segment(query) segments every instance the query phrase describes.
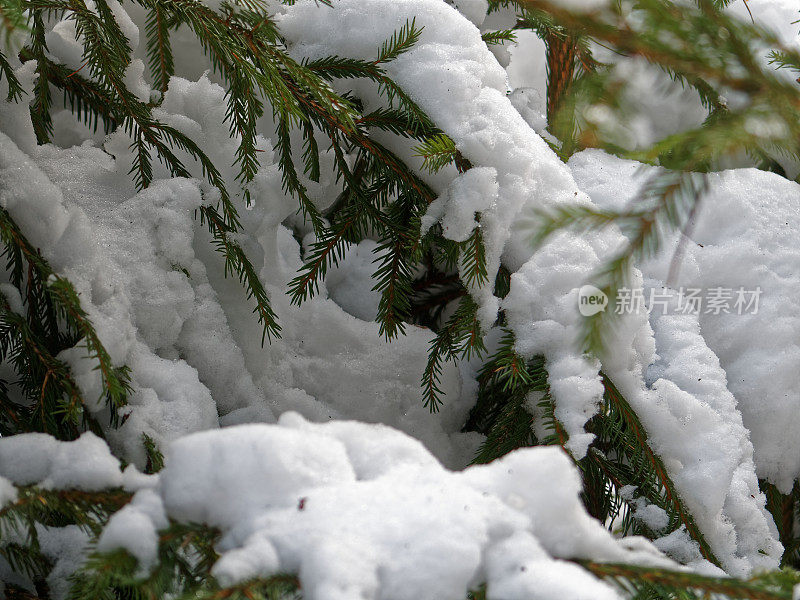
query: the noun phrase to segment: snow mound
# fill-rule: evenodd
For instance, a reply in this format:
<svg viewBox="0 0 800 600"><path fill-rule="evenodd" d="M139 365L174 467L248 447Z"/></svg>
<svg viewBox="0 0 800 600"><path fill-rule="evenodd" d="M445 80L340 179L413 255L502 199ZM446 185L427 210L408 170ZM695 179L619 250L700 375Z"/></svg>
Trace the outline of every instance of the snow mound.
<svg viewBox="0 0 800 600"><path fill-rule="evenodd" d="M800 186L779 176L754 169L738 169L710 175L711 189L702 202L684 247L684 254L675 288L730 289L734 291L727 308L716 314L705 305L697 316L702 336L728 375L727 387L735 398L753 443L759 476L769 479L787 493L791 488L793 480L800 475L800 440L796 434L800 423L800 381L797 377L796 366L800 357L800 301L796 294L800 281L796 268L800 255L796 242L800 217ZM600 206L620 208L633 198L651 171L631 161L623 161L595 151L586 151L574 157L570 163L577 180ZM662 254L641 266L645 275L659 282L665 282L679 234L664 239ZM757 309L741 314L734 308L735 290L761 290Z"/></svg>
<svg viewBox="0 0 800 600"><path fill-rule="evenodd" d="M109 487L122 486L123 477L118 460L112 456L105 442L91 432L86 432L78 439L72 442L61 442L46 434L30 434L18 435L0 439L0 475L17 485L41 484L45 488L60 488L69 487L86 491L94 491Z"/></svg>
<svg viewBox="0 0 800 600"><path fill-rule="evenodd" d="M789 266L800 260L796 246L800 186L781 177L753 169L742 169L710 175L710 193L704 198L687 239L679 276L670 289L664 288L680 232L665 238L662 254L640 266L648 285L638 284L647 300L651 291L670 299L667 307L652 305L640 314L623 317L614 348L632 348L604 361L604 367L641 419L653 445L712 548L728 572L740 574L758 566L775 568L782 552L771 516L766 512L756 473L788 491L800 468L800 449L796 435L800 397L796 372L800 322L793 294L800 282ZM613 158L599 151L583 151L569 161L577 182L600 207L620 209L633 199L652 170L634 162ZM729 309L719 311L704 304L698 314L678 310L679 290L762 289L758 311L737 314L732 296Z"/></svg>
<svg viewBox="0 0 800 600"><path fill-rule="evenodd" d="M411 327L406 337L390 344L381 338L372 311L374 297L368 277L374 269L369 244L341 264L341 272L334 274L333 297L366 321L347 314L322 288L321 295L301 307L292 306L285 294L286 284L301 266L299 245L283 222L296 212L296 202L281 191L280 174L268 140L258 139L264 150L261 168L253 185L253 205L249 209L237 198L245 230L239 238L269 291L283 328L283 339L262 347L251 305L237 280L223 278L224 266L194 212L204 202L213 201L214 193L199 181L172 178L156 164L156 179L149 188L137 194L130 180L130 140L121 128L109 137L101 150L90 143L65 149L51 145L36 147L31 127L5 125L31 122L25 105L2 104L0 123L14 138L0 134L0 202L58 273L70 279L113 362L131 367L132 387L123 427L105 432L116 454L142 468L146 460L141 435L146 432L160 447L188 433L244 422L273 422L279 413L294 409L313 419L349 418L388 423L421 438L449 467L467 465L480 441L475 435L460 433L471 398L460 399L459 371L450 364L443 375L442 388L452 401L440 417L431 417L420 401L419 378L424 368L431 332ZM224 89L204 76L193 82L173 77L158 116L196 139L222 171L232 190L237 176L233 164L238 140L229 140ZM99 423L108 423L97 370L79 346L62 353ZM367 293L353 298L335 282L336 275L362 281ZM29 62L19 69L21 79L31 84Z"/></svg>
<svg viewBox="0 0 800 600"><path fill-rule="evenodd" d="M114 516L101 537L101 549L126 548L146 564L155 559L154 535L166 516L177 521L209 523L224 533L217 549L221 555L212 572L223 586L280 572L298 572L305 596L311 599L380 598L395 600L427 598L462 599L470 588L486 580L490 597L517 598L617 598L615 591L575 565L559 559L574 558L666 565L671 564L643 540L632 551L586 513L579 498L580 480L572 461L558 448L521 449L493 463L456 472L446 470L418 441L386 426L354 422L310 423L295 413L285 413L276 425L251 424L188 435L170 445L157 486L139 491L131 503Z"/></svg>

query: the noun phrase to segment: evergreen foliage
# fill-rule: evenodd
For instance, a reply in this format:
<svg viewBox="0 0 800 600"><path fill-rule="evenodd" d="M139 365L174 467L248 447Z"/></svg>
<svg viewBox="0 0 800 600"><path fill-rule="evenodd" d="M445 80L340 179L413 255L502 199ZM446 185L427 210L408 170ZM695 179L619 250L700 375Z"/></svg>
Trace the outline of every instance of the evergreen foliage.
<svg viewBox="0 0 800 600"><path fill-rule="evenodd" d="M434 174L451 165L463 173L472 167L455 145L388 75L384 67L415 45L422 29L413 21L403 24L369 61L333 56L298 63L288 54L277 26L257 0L237 10L225 3L218 12L194 0L134 0L147 13L146 38L149 74L155 88L165 93L175 69L170 37L180 25L191 30L226 87L229 134L238 141L236 186L246 203L259 165L255 121L271 109L282 182L317 235L287 293L296 305L313 298L330 268L340 262L352 243L377 237L375 288L381 295L377 316L381 334L391 341L412 323L435 331L422 381L422 403L433 412L442 406L441 374L444 362L481 358L478 397L464 428L487 436L474 462L486 463L525 445L566 445L566 436L549 390L545 360L520 357L510 328L492 351L486 347L470 287L491 285L500 299L508 292L510 274L505 268L490 282L481 227L462 243L446 239L439 224L422 236L420 221L436 193L406 162L381 144L374 132L387 132L413 141L424 168ZM725 157L747 153L774 170L777 156L800 157L800 105L797 87L754 62L750 48L757 43L774 48L774 64L800 72L800 56L782 47L769 33L725 15L721 0L691 3L639 0L636 29L618 4L602 14L574 13L546 0L492 0L490 10L516 9L515 29L484 33L486 44L508 43L519 29L532 29L546 42L548 74L547 118L556 150L564 160L580 148L597 147L665 168L644 190L636 209L616 212L572 206L547 214L536 244L567 226L586 231L618 223L629 235L629 245L597 274L607 291L624 287L631 264L655 253L666 230L685 227L705 190L707 174ZM96 0L91 10L83 0L0 0L2 36L26 35L20 59L37 61L34 97L26 97L5 51L0 51L0 75L8 84L8 101L30 102L32 122L40 144L53 137L52 109L56 93L90 128L123 129L130 135L135 156L130 175L140 190L152 184L156 160L173 176L204 178L206 202L198 214L225 260L225 274L238 278L262 326L262 343L280 335L280 326L262 282L236 237L242 226L229 188L218 168L193 139L154 117L160 98L144 103L126 86L125 74L132 52L108 2ZM119 425L129 389L127 367L112 364L70 283L53 271L5 210L0 210L0 237L9 272L25 311L20 314L7 294L0 295L0 359L13 367L16 381L0 381L0 436L39 430L66 440ZM584 480L584 501L591 515L623 534L638 534L653 538L684 528L710 562L718 563L652 446L637 415L607 376L603 405L586 429L597 437L586 457L576 461ZM159 564L143 578L135 558L123 552L95 553L74 577L71 598L290 598L302 595L297 577L289 573L225 589L211 575L219 532L205 525L173 523L159 534ZM592 57L590 41L603 43L625 56L644 58L698 91L710 114L702 127L665 138L649 148L626 148L614 133L587 118L587 107L603 106L624 118L624 98L610 68ZM53 566L39 549L36 525L77 525L96 538L111 515L130 500L130 494L118 489L90 492L20 487L17 500L0 510L0 556L35 585L36 595L10 585L5 591L10 598L49 598L45 577ZM743 581L641 567L581 562L582 567L617 586L631 598L790 598L799 576L789 569ZM101 375L108 423L96 422L85 408L87 403L59 352L81 345ZM84 44L84 65L77 72L53 61L47 51L44 24L57 15L72 19ZM785 566L800 567L800 534L796 526L800 492L784 495L765 481L763 487L786 549ZM332 148L341 193L330 208L319 210L299 177L320 180L320 146ZM355 79L373 82L387 104L366 114L358 97L335 92L332 82ZM625 486L669 515L669 526L656 533L634 518ZM610 310L586 321L584 350L599 356L605 348ZM779 120L778 134L759 139L748 131L754 120ZM153 440L144 436L149 472L160 471L164 459ZM729 90L745 92L749 101L731 108L723 99ZM9 398L9 386L18 386L27 403L20 404ZM301 132L302 150L292 143L292 132ZM196 164L184 164L175 151L188 154ZM470 597L485 598L486 589L478 589Z"/></svg>
<svg viewBox="0 0 800 600"><path fill-rule="evenodd" d="M115 427L120 421L120 410L125 404L128 391L128 367L114 366L80 303L77 293L67 279L55 274L37 250L33 248L5 209L0 209L0 238L12 282L26 311L25 316L14 310L5 295L0 296L0 357L12 365L19 378L16 382L28 403L19 405L8 397L8 382L3 381L0 390L2 412L0 419L0 436L31 431L49 433L61 439L73 439L88 428L100 434L103 430L84 407L85 400L94 401L98 399L84 399L66 364L56 356L63 350L78 345L85 347L88 358L95 361L102 378L104 399L107 405L110 424Z"/></svg>

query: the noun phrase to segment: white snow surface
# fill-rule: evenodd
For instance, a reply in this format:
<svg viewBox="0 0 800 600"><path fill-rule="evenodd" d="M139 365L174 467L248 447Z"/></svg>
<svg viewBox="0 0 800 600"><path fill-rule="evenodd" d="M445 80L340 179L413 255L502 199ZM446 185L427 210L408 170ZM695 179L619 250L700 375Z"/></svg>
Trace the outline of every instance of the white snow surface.
<svg viewBox="0 0 800 600"><path fill-rule="evenodd" d="M727 375L727 385L752 439L759 476L770 479L783 490L788 490L800 472L800 443L795 433L800 423L797 408L800 404L800 384L796 370L800 324L795 290L800 283L795 267L800 259L795 241L800 213L800 186L779 176L752 169L738 169L710 175L711 190L702 202L686 242L678 278L672 287L703 288L761 289L757 314L739 314L734 309L716 314L703 309L695 326ZM596 151L585 151L572 158L570 165L577 180L600 206L621 208L632 199L651 171L634 162L617 159ZM679 233L664 240L662 254L641 267L647 276L660 283L666 280ZM702 382L704 396L724 403L728 414L733 401L721 390L714 393ZM672 369L675 377L681 370L676 364Z"/></svg>
<svg viewBox="0 0 800 600"><path fill-rule="evenodd" d="M711 175L711 191L703 201L687 240L678 281L670 283L675 288L763 288L757 314L715 313L704 307L698 315L678 313L674 298L671 311L653 310L648 324L646 313L622 319L614 348L632 348L628 356L618 351L616 360L604 359L605 368L640 417L652 442L715 553L729 572L740 573L755 565L771 566L781 553L772 521L764 509L756 475L769 479L783 489L789 489L799 470L795 414L799 401L795 364L797 324L791 291L797 284L789 264L798 264L791 223L795 225L800 186L775 175L749 168ZM648 173L637 163L614 158L598 151L583 151L569 161L577 181L601 207L620 208L633 199ZM661 255L641 266L647 278L645 298L652 287L663 289L680 233L665 239ZM782 350L778 354L765 349L775 342Z"/></svg>
<svg viewBox="0 0 800 600"><path fill-rule="evenodd" d="M662 565L671 564L643 540L623 544L586 513L579 498L580 482L576 469L559 448L521 449L491 464L455 472L447 470L415 439L385 426L343 421L315 425L294 413L284 413L276 425L245 425L189 435L171 444L157 486L139 491L131 504L113 518L100 539L103 548L123 547L146 561L153 561L155 548L145 553L149 540L134 533L154 530L139 522L153 514L156 528L165 515L178 521L207 523L220 528L223 534L213 574L224 585L281 572L298 572L305 596L313 600L364 598L404 599L463 598L469 588L486 581L490 598L618 598L614 590L562 558L580 558Z"/></svg>
<svg viewBox="0 0 800 600"><path fill-rule="evenodd" d="M125 484L134 493L132 501L112 516L100 535L96 550L106 552L123 549L139 560L139 575L146 576L157 560L158 534L170 522L203 523L220 528L219 557L211 572L223 586L285 572L298 573L305 596L313 600L372 598L399 600L423 598L459 599L480 583L487 583L489 598L598 598L611 600L619 597L613 589L566 559L586 559L678 568L643 538L615 539L606 528L587 514L580 499L581 482L575 466L560 448L521 448L494 463L450 472L416 439L384 425L341 420L317 425L290 411L275 424L252 424L190 434L168 445L163 471L148 477L126 469L123 473L105 442L89 433L74 442L58 442L43 434L22 434L0 441L0 479L6 501L15 499L13 484L91 491ZM81 564L89 536L74 526L62 528L40 527L37 531L44 553L56 562L50 578L55 598L66 598L67 576Z"/></svg>
<svg viewBox="0 0 800 600"><path fill-rule="evenodd" d="M0 439L0 476L16 485L38 484L46 488L63 488L67 487L88 491L94 491L109 487L122 486L124 479L119 467L119 461L110 453L105 441L90 432L86 432L78 439L72 442L61 442L45 434L34 434L18 435Z"/></svg>

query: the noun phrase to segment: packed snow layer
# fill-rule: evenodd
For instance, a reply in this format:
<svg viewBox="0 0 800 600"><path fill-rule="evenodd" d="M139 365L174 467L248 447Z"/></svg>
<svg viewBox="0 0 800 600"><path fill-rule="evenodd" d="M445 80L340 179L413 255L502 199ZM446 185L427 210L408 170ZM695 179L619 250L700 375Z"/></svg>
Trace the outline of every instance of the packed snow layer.
<svg viewBox="0 0 800 600"><path fill-rule="evenodd" d="M36 485L46 489L75 489L85 491L97 491L110 488L119 487L132 491L155 484L155 479L138 471L132 464L122 470L120 461L111 452L106 442L91 432L86 432L74 441L64 442L44 433L30 433L0 438L0 503L13 501L16 495L12 486Z"/></svg>
<svg viewBox="0 0 800 600"><path fill-rule="evenodd" d="M800 451L796 436L800 395L796 373L800 322L794 293L800 283L794 269L800 260L795 242L800 186L781 177L751 168L710 174L710 188L683 243L684 252L678 279L670 283L674 299L667 309L651 307L652 342L641 343L647 331L636 330L635 321L645 319L647 312L622 318L614 348L632 348L604 361L604 366L642 420L653 444L715 553L729 572L737 573L755 565L774 566L780 554L773 523L765 511L756 476L767 478L787 492L800 472ZM570 166L578 182L601 207L620 209L630 202L653 171L633 162L613 158L599 151L585 151L571 158ZM737 289L762 290L757 311L739 313L734 309L717 310L704 304L698 314L683 314L676 305L678 290ZM665 237L662 254L640 266L648 280L643 294L647 299L651 288L662 294L680 233Z"/></svg>
<svg viewBox="0 0 800 600"><path fill-rule="evenodd" d="M770 515L764 508L764 497L760 490L753 460L753 447L734 398L726 386L727 379L717 357L703 339L697 317L693 315L663 315L651 314L658 358L648 369L646 379L654 394L655 402L637 398L640 405L647 402L647 407L637 408L648 424L652 446L668 463L671 474L696 522L707 532L705 536L729 573L746 574L754 567L775 568L783 551Z"/></svg>
<svg viewBox="0 0 800 600"><path fill-rule="evenodd" d="M617 599L616 591L567 559L585 559L677 568L642 538L615 539L602 525L587 514L580 499L581 481L573 462L558 448L520 449L493 463L455 472L445 469L419 441L387 426L344 421L314 424L295 413L284 413L276 425L251 424L187 435L169 445L161 473L145 477L129 466L124 472L103 441L89 433L72 442L60 442L45 434L22 434L0 441L0 476L4 496L13 501L16 491L12 484L92 491L121 485L134 492L133 499L110 518L94 548L101 553L124 549L139 561L138 576L146 576L158 559L158 532L168 527L170 521L209 524L222 532L212 573L223 586L280 573L298 573L304 593L309 599L352 598L414 599L421 598L463 598L468 590L486 582L489 598ZM49 579L55 598L67 597L69 575L82 563L89 536L78 527L38 527L41 550L56 562Z"/></svg>
<svg viewBox="0 0 800 600"><path fill-rule="evenodd" d="M642 539L619 541L586 513L579 498L581 483L574 465L558 448L521 449L491 464L454 472L446 470L418 441L386 426L353 422L311 423L294 413L285 413L276 425L245 425L190 435L170 445L157 486L139 491L131 503L114 516L101 537L101 549L126 548L147 565L155 559L154 532L165 525L165 516L178 521L206 523L220 528L223 534L217 549L221 554L212 572L222 586L286 571L299 574L305 597L318 600L366 598L393 600L428 598L463 599L468 589L486 581L490 598L617 599L615 591L577 566L558 559L577 558L665 565L670 564Z"/></svg>
<svg viewBox="0 0 800 600"><path fill-rule="evenodd" d="M793 480L800 475L800 442L796 433L800 425L800 384L796 366L800 357L800 304L796 292L800 285L800 275L797 271L800 255L796 242L800 212L800 185L779 176L754 169L739 169L710 175L710 191L701 201L698 213L683 244L683 255L677 280L671 283L673 288L761 290L757 310L739 314L731 302L729 308L716 314L704 307L698 317L703 339L718 358L727 375L728 388L734 396L753 443L759 476L770 480L787 492L791 489ZM569 164L577 180L599 206L621 208L633 199L652 170L633 162L614 158L597 151L586 151L573 157ZM680 233L664 239L662 254L640 267L647 276L662 283L666 280Z"/></svg>
<svg viewBox="0 0 800 600"><path fill-rule="evenodd" d="M78 439L72 442L61 442L46 434L30 434L13 436L0 439L0 472L4 478L17 485L39 484L46 488L63 488L67 487L88 491L94 491L109 487L115 487L123 485L123 477L118 460L110 454L108 447L104 441L90 432L86 432Z"/></svg>
<svg viewBox="0 0 800 600"><path fill-rule="evenodd" d="M123 472L103 441L89 433L74 442L59 442L44 434L22 434L0 441L0 477L4 497L13 500L16 485L38 485L48 488L93 490L122 485L135 492L131 501L110 517L95 547L100 553L123 549L139 560L138 576L146 576L157 560L158 535L170 522L203 523L220 528L222 537L216 548L221 556L211 571L223 586L278 573L298 573L304 593L309 599L352 598L414 599L421 598L464 598L467 590L486 582L489 598L540 598L617 599L616 591L566 559L625 561L652 566L677 567L641 538L616 539L586 512L579 497L581 482L574 464L557 448L521 449L494 463L455 472L445 469L419 441L387 426L341 421L315 425L295 413L285 413L276 425L245 425L187 435L169 445L161 473L145 477L129 467ZM56 563L48 580L55 598L67 597L69 575L82 563L89 536L78 527L37 527L41 550Z"/></svg>
<svg viewBox="0 0 800 600"><path fill-rule="evenodd" d="M654 309L640 331L621 327L614 347L635 349L638 337L652 328L654 344L641 345L630 353L618 352L619 357L636 361L639 368L631 369L609 359L604 360L606 371L635 410L647 432L649 445L661 458L682 499L715 555L728 573L746 577L754 568L776 568L783 552L771 517L764 507L766 500L760 491L753 461L753 448L732 394L728 391L726 375L702 336L696 314L680 314L673 299L665 315ZM689 564L702 562L699 550L687 535L674 533L655 541L670 556ZM646 296L653 288L653 281L644 286ZM649 364L644 372L638 369Z"/></svg>

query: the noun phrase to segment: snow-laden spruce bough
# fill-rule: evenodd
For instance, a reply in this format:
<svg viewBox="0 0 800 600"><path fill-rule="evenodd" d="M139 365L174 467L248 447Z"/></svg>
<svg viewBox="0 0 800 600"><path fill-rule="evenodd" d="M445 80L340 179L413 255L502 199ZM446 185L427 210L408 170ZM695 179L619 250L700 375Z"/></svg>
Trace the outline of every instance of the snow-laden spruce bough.
<svg viewBox="0 0 800 600"><path fill-rule="evenodd" d="M441 599L610 599L628 597L790 598L797 574L774 570L794 560L795 482L800 475L800 305L800 186L784 176L748 167L709 174L691 228L661 230L661 249L624 268L628 287L649 296L672 282L674 246L681 247L680 288L761 290L757 308L684 312L672 296L663 310L621 312L600 348L584 353L578 294L635 235L623 227L562 229L533 243L543 223L563 209L608 216L646 195L661 171L593 148L564 159L547 125L541 83L519 80L539 68L532 36L511 50L482 35L529 19L525 1L347 0L225 4L187 0L4 1L0 126L0 234L9 264L0 284L3 385L0 389L0 587L8 598L178 598ZM663 137L703 111L695 92L684 91L656 108L661 125L632 127L633 137ZM749 0L749 9L779 34L789 66L799 44L791 1ZM777 147L800 126L763 117L741 125ZM596 10L605 3L560 0L552 11ZM663 78L637 63L638 82ZM766 50L754 45L754 73ZM735 2L727 12L748 16Z"/></svg>

